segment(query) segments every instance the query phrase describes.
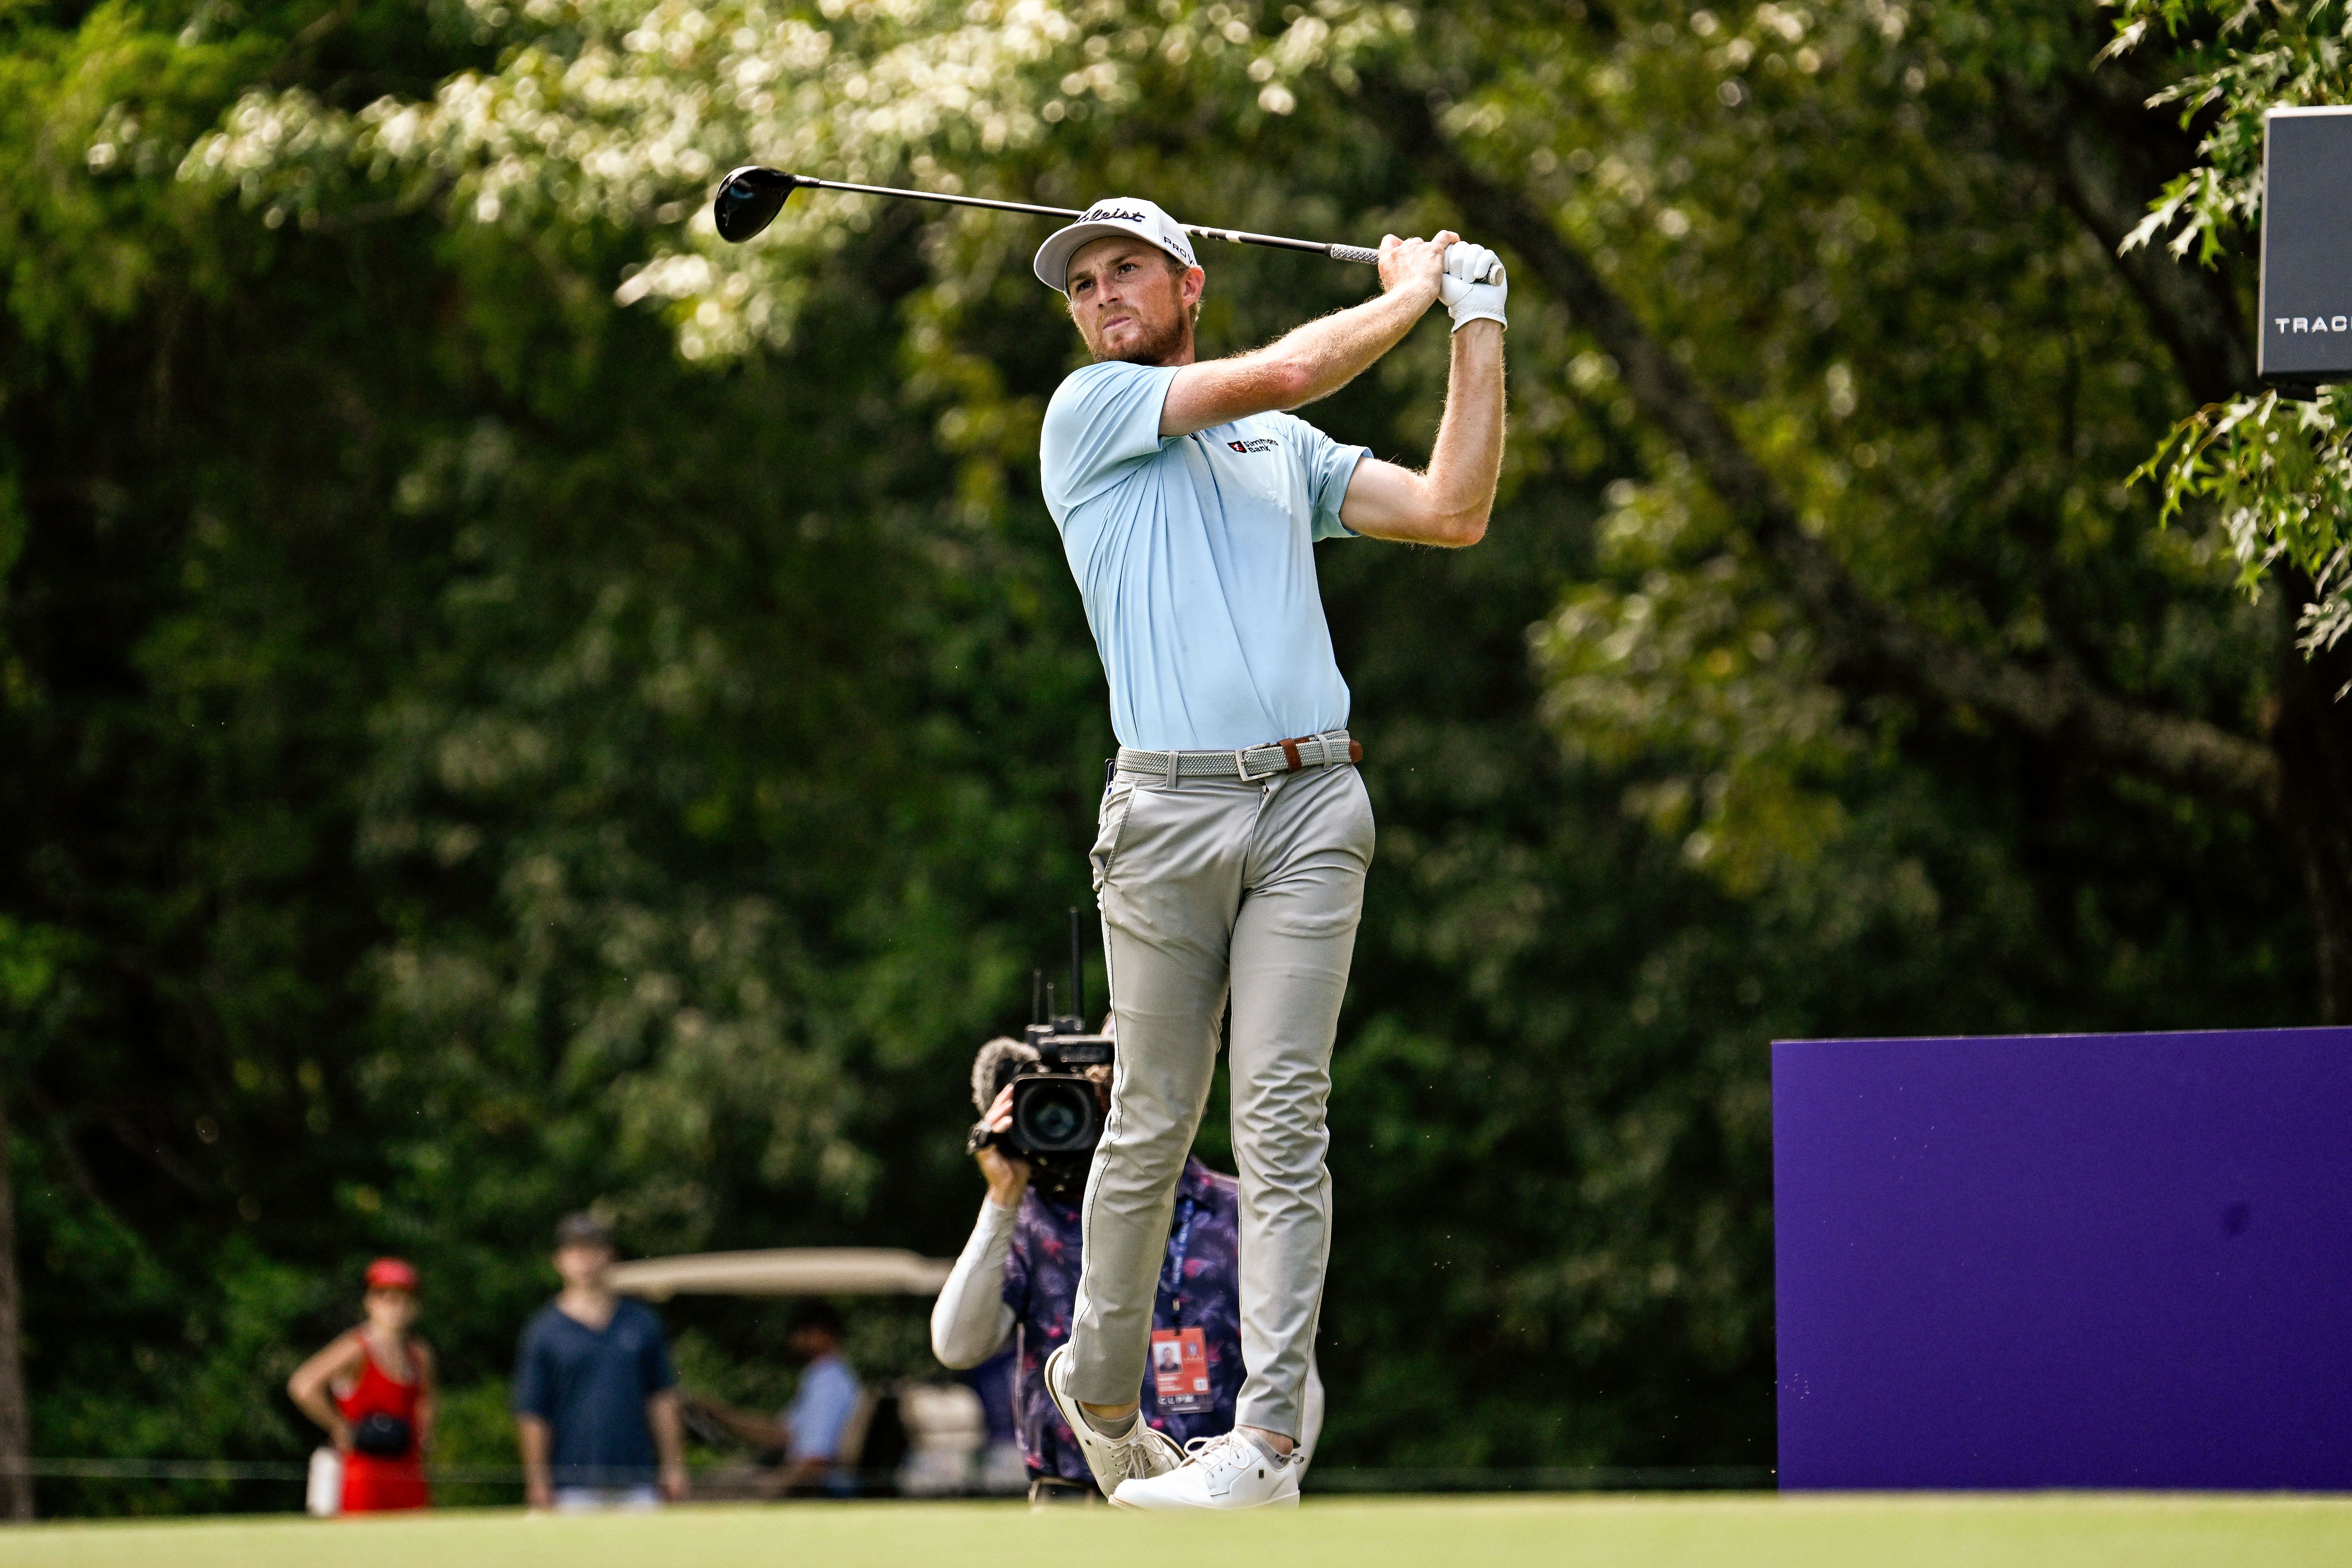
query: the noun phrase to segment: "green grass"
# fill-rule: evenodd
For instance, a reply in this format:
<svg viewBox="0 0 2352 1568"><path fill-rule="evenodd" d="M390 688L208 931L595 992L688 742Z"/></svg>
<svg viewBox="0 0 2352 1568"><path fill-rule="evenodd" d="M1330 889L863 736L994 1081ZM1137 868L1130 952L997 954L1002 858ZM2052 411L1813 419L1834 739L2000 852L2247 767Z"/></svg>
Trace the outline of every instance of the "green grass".
<svg viewBox="0 0 2352 1568"><path fill-rule="evenodd" d="M1149 1518L1068 1508L1035 1516L1015 1505L851 1503L688 1508L656 1515L548 1518L507 1511L451 1511L385 1521L313 1521L299 1517L42 1524L0 1534L0 1559L14 1568L110 1568L117 1563L191 1568L1045 1568L1100 1562L1124 1568L1213 1568L1255 1562L1296 1568L1544 1563L1594 1568L2003 1568L2029 1564L2086 1568L2259 1563L2264 1568L2340 1568L2352 1562L2352 1500L2053 1493L2035 1496L1765 1497L1748 1496L1311 1500L1298 1510L1226 1517Z"/></svg>

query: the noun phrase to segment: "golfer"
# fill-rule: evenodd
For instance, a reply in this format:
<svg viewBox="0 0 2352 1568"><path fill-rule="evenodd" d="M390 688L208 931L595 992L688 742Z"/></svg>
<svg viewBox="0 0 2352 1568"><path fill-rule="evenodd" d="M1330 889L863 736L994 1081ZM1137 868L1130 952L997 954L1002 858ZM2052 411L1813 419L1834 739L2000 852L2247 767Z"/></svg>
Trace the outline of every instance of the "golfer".
<svg viewBox="0 0 2352 1568"><path fill-rule="evenodd" d="M1492 254L1452 236L1381 243L1381 295L1297 329L1264 349L1199 363L1193 327L1205 279L1183 231L1151 202L1118 196L1099 202L1039 248L1036 275L1061 292L1095 363L1068 376L1049 404L1041 436L1042 480L1104 665L1119 749L1108 778L1092 858L1119 1045L1107 1127L1082 1202L1083 1256L1070 1340L1047 1359L1044 1381L1101 1488L1118 1504L1139 1509L1234 1509L1297 1502L1306 1385L1330 1241L1328 1072L1375 833L1311 557L1315 541L1361 536L1461 547L1484 536L1503 449L1505 280ZM1229 1003L1233 1145L1239 1171L1240 1339L1246 1370L1233 1429L1184 1454L1138 1415L1159 1279L1177 1188L1211 1085L1220 1021ZM1441 300L1454 319L1447 403L1429 468L1421 474L1378 460L1284 412L1333 393L1376 362Z"/></svg>

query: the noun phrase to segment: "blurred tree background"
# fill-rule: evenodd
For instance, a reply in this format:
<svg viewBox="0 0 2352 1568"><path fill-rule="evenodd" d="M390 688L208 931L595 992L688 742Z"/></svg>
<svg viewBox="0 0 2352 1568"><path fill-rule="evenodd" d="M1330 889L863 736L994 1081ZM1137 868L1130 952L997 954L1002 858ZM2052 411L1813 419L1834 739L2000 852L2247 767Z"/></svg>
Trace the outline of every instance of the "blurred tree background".
<svg viewBox="0 0 2352 1568"><path fill-rule="evenodd" d="M732 162L1069 204L1129 189L1198 220L1361 241L1450 225L1503 249L1513 271L1513 448L1488 542L1459 554L1338 543L1318 555L1381 837L1335 1072L1339 1233L1324 1340L1331 1465L1770 1464L1769 1040L1777 1037L2292 1025L2352 1009L2344 671L2294 649L2297 594L2245 599L2224 523L2126 480L2184 413L2251 388L2251 265L2227 242L2202 269L2124 238L2200 154L2197 126L2145 102L2196 62L2155 37L2095 67L2114 23L2087 3L1302 5L1013 0L6 0L0 49L0 1077L34 1453L288 1459L310 1445L280 1385L295 1360L352 1319L367 1257L415 1258L457 1413L449 1458L502 1458L502 1382L558 1214L594 1204L638 1252L848 1241L952 1252L981 1191L961 1152L970 1050L1020 1020L1077 901L1108 732L1098 666L1034 475L1037 417L1079 345L1026 267L1034 222L804 195L758 245L721 247L703 209ZM1369 271L1212 247L1204 348L1223 353L1362 296ZM1444 331L1433 324L1312 417L1402 461L1425 456L1444 383ZM743 1396L777 1391L772 1315L677 1309L689 1373ZM47 1512L289 1505L281 1489L43 1482ZM919 1341L884 1311L863 1340L879 1370L919 1370Z"/></svg>

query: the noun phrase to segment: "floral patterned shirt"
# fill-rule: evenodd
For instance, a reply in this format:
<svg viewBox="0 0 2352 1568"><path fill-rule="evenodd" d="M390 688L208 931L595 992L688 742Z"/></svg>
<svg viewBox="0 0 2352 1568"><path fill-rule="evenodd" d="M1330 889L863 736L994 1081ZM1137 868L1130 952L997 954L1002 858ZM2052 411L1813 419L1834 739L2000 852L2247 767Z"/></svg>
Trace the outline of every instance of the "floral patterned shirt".
<svg viewBox="0 0 2352 1568"><path fill-rule="evenodd" d="M1153 1314L1154 1331L1202 1330L1211 1387L1208 1409L1192 1414L1161 1410L1154 1379L1147 1373L1140 1393L1143 1418L1181 1446L1191 1438L1231 1431L1244 1372L1238 1329L1238 1183L1190 1157L1179 1180L1170 1238ZM1046 1197L1033 1185L1023 1198L1004 1269L1003 1300L1014 1313L1019 1363L1013 1397L1022 1454L1033 1474L1089 1483L1092 1478L1077 1442L1045 1392L1042 1369L1048 1354L1068 1339L1082 1252L1079 1207Z"/></svg>

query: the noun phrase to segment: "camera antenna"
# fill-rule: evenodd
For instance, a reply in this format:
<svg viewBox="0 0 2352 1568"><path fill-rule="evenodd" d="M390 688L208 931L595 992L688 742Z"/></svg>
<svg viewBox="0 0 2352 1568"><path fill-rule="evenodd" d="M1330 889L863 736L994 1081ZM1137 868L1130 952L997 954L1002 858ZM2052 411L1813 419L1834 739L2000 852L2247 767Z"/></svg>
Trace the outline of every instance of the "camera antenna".
<svg viewBox="0 0 2352 1568"><path fill-rule="evenodd" d="M1046 1021L1044 1011L1045 984L1042 967L1033 967L1032 1004L1030 1023L1034 1025Z"/></svg>
<svg viewBox="0 0 2352 1568"><path fill-rule="evenodd" d="M1086 1009L1084 1001L1082 931L1077 907L1069 908L1071 967L1071 1012L1079 1020L1078 1028L1082 1034L1085 1030Z"/></svg>

